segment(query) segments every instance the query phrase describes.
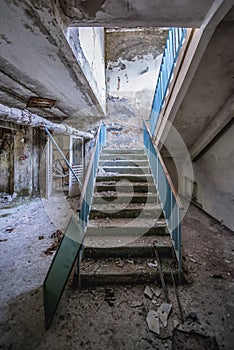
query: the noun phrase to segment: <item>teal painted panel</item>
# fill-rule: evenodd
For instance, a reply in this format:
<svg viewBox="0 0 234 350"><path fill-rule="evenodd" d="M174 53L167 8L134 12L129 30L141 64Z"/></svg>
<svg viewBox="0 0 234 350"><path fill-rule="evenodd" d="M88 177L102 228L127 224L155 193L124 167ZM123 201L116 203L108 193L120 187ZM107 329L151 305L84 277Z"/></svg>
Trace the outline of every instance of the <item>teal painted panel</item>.
<svg viewBox="0 0 234 350"><path fill-rule="evenodd" d="M71 272L76 259L82 246L82 244L84 233L82 228L76 220L72 216L67 227L65 233L57 250L51 265L44 282L43 287L44 304L45 320L46 328L48 329L51 322L56 311L59 302Z"/></svg>

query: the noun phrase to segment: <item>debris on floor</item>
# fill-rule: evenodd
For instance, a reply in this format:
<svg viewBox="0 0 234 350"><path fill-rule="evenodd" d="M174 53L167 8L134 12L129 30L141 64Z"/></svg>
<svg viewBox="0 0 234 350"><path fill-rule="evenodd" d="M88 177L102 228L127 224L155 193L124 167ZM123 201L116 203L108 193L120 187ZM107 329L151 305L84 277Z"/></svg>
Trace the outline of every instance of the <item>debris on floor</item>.
<svg viewBox="0 0 234 350"><path fill-rule="evenodd" d="M165 328L166 327L167 327L168 318L172 308L172 305L167 303L162 303L160 307L158 309L158 313L160 320Z"/></svg>
<svg viewBox="0 0 234 350"><path fill-rule="evenodd" d="M149 330L154 333L158 335L160 334L160 327L159 314L155 311L154 310L150 310L147 315L147 317L146 319Z"/></svg>
<svg viewBox="0 0 234 350"><path fill-rule="evenodd" d="M105 291L105 301L107 301L110 306L114 306L115 302L116 302L116 298L114 294L114 292L112 288L106 288Z"/></svg>
<svg viewBox="0 0 234 350"><path fill-rule="evenodd" d="M54 240L53 244L47 249L43 252L47 255L52 255L57 248L63 236L63 234L61 230L58 230L54 232L51 236Z"/></svg>
<svg viewBox="0 0 234 350"><path fill-rule="evenodd" d="M197 313L193 312L191 312L184 318L186 319L186 323L189 324L190 324L197 321L198 320Z"/></svg>
<svg viewBox="0 0 234 350"><path fill-rule="evenodd" d="M144 295L148 297L150 299L154 298L153 297L153 293L150 287L148 286L147 285L144 291Z"/></svg>
<svg viewBox="0 0 234 350"><path fill-rule="evenodd" d="M182 330L176 329L173 330L172 341L172 350L179 350L183 349L190 350L196 350L194 349L201 350L218 350L219 348L216 340L215 337L209 337L198 333L193 330L188 332Z"/></svg>

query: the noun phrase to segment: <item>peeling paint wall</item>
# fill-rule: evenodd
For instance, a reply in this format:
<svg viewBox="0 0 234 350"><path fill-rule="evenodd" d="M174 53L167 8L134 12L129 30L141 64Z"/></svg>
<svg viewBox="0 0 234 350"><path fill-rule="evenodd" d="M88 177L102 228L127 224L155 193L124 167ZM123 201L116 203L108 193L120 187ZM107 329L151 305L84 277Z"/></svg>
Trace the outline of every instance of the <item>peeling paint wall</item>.
<svg viewBox="0 0 234 350"><path fill-rule="evenodd" d="M5 192L11 194L13 193L13 181L14 163L13 150L14 140L14 136L11 130L4 129L0 129L0 192Z"/></svg>
<svg viewBox="0 0 234 350"><path fill-rule="evenodd" d="M14 192L21 195L31 195L39 192L39 180L40 160L45 141L44 132L39 130L25 127L19 127L18 130L13 131L6 129L0 129L0 143L1 147L0 160L0 192L5 192L11 194Z"/></svg>
<svg viewBox="0 0 234 350"><path fill-rule="evenodd" d="M126 29L128 30L108 31L106 37L107 49L106 47L107 57L107 67L106 71L107 89L107 96L122 99L126 99L127 104L134 110L136 116L148 119L150 113L160 65L165 44L167 33L167 29Z"/></svg>
<svg viewBox="0 0 234 350"><path fill-rule="evenodd" d="M234 215L233 217L234 209L234 144L233 140L234 136L234 125L232 125L203 156L194 163L194 168L195 180L198 184L197 193L198 197L197 199L205 211L220 221L225 225L234 231Z"/></svg>
<svg viewBox="0 0 234 350"><path fill-rule="evenodd" d="M99 102L104 114L106 113L106 97L105 74L105 61L104 38L104 28L79 27L81 28L68 28L65 33L65 35L81 68L95 95Z"/></svg>

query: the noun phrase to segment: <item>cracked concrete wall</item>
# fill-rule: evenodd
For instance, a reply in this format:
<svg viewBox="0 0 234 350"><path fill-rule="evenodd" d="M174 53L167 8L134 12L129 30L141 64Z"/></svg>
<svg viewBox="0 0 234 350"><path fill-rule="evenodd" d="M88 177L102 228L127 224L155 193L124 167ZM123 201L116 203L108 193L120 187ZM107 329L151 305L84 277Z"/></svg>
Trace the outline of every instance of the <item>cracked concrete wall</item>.
<svg viewBox="0 0 234 350"><path fill-rule="evenodd" d="M14 141L14 137L13 133L9 130L1 128L0 131L0 192L5 192L11 194L13 193L14 189L13 177L14 171L14 159L12 149L13 149Z"/></svg>
<svg viewBox="0 0 234 350"><path fill-rule="evenodd" d="M234 220L233 216L234 210L234 147L233 139L234 133L234 123L209 149L205 154L194 163L194 170L195 180L198 185L197 191L198 196L197 200L202 206L205 211L220 221L229 228L234 231Z"/></svg>
<svg viewBox="0 0 234 350"><path fill-rule="evenodd" d="M40 161L44 146L44 134L41 130L24 127L19 127L18 130L14 130L14 132L10 130L2 128L0 129L1 141L0 166L0 191L12 194L15 192L21 195L31 195L39 192L39 177Z"/></svg>
<svg viewBox="0 0 234 350"><path fill-rule="evenodd" d="M159 28L138 29L131 29L107 31L106 38L106 45L107 67L106 71L107 89L107 94L115 98L126 99L126 103L132 108L137 117L149 118L160 65L168 31L167 29Z"/></svg>

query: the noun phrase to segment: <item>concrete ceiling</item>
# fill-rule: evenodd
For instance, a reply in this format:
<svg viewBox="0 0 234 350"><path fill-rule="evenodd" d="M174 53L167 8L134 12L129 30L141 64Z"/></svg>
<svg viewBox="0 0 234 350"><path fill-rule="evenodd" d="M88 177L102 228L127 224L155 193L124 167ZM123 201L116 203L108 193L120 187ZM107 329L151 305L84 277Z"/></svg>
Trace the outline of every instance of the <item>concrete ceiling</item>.
<svg viewBox="0 0 234 350"><path fill-rule="evenodd" d="M63 34L61 22L53 7L49 1L39 1L15 0L13 1L1 0L0 9L0 34L1 44L0 67L0 76L1 80L0 89L0 102L11 107L25 108L28 100L30 96L38 96L56 100L56 105L51 109L31 109L32 112L59 120L75 115L79 117L80 125L90 117L89 123L91 124L97 116L102 115L98 102L82 72L79 65L68 44Z"/></svg>
<svg viewBox="0 0 234 350"><path fill-rule="evenodd" d="M56 100L56 105L51 109L30 109L35 113L58 120L62 120L71 116L79 119L79 127L87 126L96 122L103 115L98 102L65 38L63 32L69 25L78 26L96 25L109 27L122 26L120 27L179 26L195 27L200 26L208 11L214 1L210 0L159 0L155 1L143 0L132 1L128 0L65 0L1 0L0 7L0 38L1 44L0 67L0 103L20 108L25 108L28 100L32 95Z"/></svg>
<svg viewBox="0 0 234 350"><path fill-rule="evenodd" d="M133 27L140 26L170 27L171 26L196 27L200 26L208 11L214 1L210 0L152 0L94 0L59 0L60 6L71 25L102 25L106 27L123 26Z"/></svg>
<svg viewBox="0 0 234 350"><path fill-rule="evenodd" d="M154 58L163 53L165 46L166 40L168 33L168 29L164 28L144 28L139 28L134 30L129 29L121 30L115 30L107 31L106 36L106 49L107 61L117 62L120 58L125 59L129 61L135 61L137 57L139 59L147 55L151 54Z"/></svg>

